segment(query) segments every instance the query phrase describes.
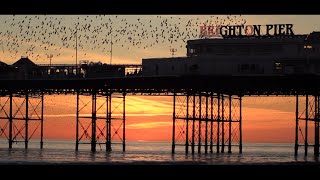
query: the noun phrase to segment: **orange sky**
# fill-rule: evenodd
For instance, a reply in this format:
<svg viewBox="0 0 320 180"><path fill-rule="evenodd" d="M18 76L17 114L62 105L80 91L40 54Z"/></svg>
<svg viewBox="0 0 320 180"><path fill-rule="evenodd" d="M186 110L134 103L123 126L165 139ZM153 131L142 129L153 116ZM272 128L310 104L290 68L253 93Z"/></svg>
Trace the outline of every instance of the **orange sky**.
<svg viewBox="0 0 320 180"><path fill-rule="evenodd" d="M295 99L292 97L245 97L243 100L243 142L275 142L294 143L295 111ZM127 140L144 140L171 141L172 135L172 97L138 96L127 96L126 101L126 111L127 117L126 126ZM45 97L45 121L44 130L45 138L52 139L75 139L75 123L76 101L76 96L68 95L53 95ZM90 97L82 97L83 103L89 102ZM104 98L98 98L98 106L103 103ZM113 102L114 107L118 105L120 98ZM98 114L103 114L106 108L101 108ZM90 108L81 112L85 114L90 112ZM104 124L104 120L97 122L100 126ZM35 123L31 121L30 127L34 127ZM39 138L39 131L33 136ZM122 112L115 110L114 115ZM115 129L120 125L115 122ZM82 121L85 124L90 120ZM119 133L123 133L120 128ZM313 135L310 135L310 141ZM118 139L114 136L114 140Z"/></svg>
<svg viewBox="0 0 320 180"><path fill-rule="evenodd" d="M79 30L79 37L78 60L100 61L109 64L110 56L110 44L96 45L110 39L109 33L111 21L113 24L114 32L113 58L113 63L141 63L142 58L171 56L170 47L177 48L176 56L186 56L185 42L179 37L175 37L177 41L170 44L167 40L155 43L151 35L157 36L160 31L165 30L163 36L166 40L173 35L169 28L177 26L181 34L195 34L190 39L197 37L197 31L200 25L207 22L213 24L217 17L221 21L228 20L227 15L164 15L160 16L154 15L143 16L139 15L121 16L112 15L104 16L81 15L77 16L51 15L45 16L25 15L0 15L0 23L4 25L0 27L0 61L11 64L21 57L26 55L37 64L49 62L46 54L53 54L52 63L75 63L75 39L72 33L75 29L74 23L79 22L81 27L88 24L92 25L91 31ZM294 98L255 98L243 99L243 142L293 142L295 110ZM171 140L172 116L172 99L167 97L127 96L127 140ZM59 139L63 138L74 139L75 135L75 116L76 100L75 96L54 95L45 97L45 138L54 138ZM319 15L246 15L240 16L236 14L234 20L245 19L247 24L294 24L294 34L304 34L319 30ZM149 38L139 39L142 30L145 30ZM132 46L131 41L134 37L140 45ZM186 25L191 21L192 27L186 31ZM167 21L166 29L162 29L163 21ZM128 31L126 35L120 34L124 28ZM30 33L28 26L32 27L35 33ZM56 30L60 33L53 35L52 30ZM52 24L60 28L53 29ZM126 23L134 26L127 27ZM65 37L67 37L67 41L62 41ZM1 119L0 126L4 123ZM102 26L108 23L108 27ZM82 113L89 113L88 110ZM53 44L48 45L48 41ZM100 104L104 100L99 100Z"/></svg>
<svg viewBox="0 0 320 180"><path fill-rule="evenodd" d="M294 24L293 30L295 34L306 34L315 31L319 31L319 15L233 15L227 18L227 15L46 15L0 15L0 23L4 25L0 27L0 61L11 64L18 60L22 56L27 56L33 61L38 64L49 63L48 54L53 54L52 63L63 64L75 63L75 36L71 35L76 28L75 24L79 22L79 36L77 52L78 60L100 61L104 63L110 63L110 43L104 43L110 40L110 27L113 26L113 52L112 63L141 63L142 58L166 57L171 56L170 48L173 47L177 49L176 56L186 56L186 39L183 42L181 33L190 35L189 39L198 38L200 25L207 24L218 24L222 22L228 22L232 20L231 25L240 20L245 19L247 24ZM157 41L152 37L159 35L166 40ZM90 31L83 27L90 24L91 28ZM146 37L140 37L143 29L145 32ZM167 41L173 36L174 40L172 44ZM133 45L130 39L140 45ZM163 28L163 22L166 22L166 28ZM181 34L174 30L176 26ZM123 30L127 30L125 34L121 33ZM189 23L190 28L186 28Z"/></svg>

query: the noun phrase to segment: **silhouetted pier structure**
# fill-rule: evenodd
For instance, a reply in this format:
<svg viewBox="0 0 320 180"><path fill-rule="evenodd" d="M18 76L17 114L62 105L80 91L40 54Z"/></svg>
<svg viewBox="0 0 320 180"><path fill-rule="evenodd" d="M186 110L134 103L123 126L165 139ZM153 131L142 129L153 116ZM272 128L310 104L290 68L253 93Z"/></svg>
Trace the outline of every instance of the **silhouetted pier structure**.
<svg viewBox="0 0 320 180"><path fill-rule="evenodd" d="M142 64L108 64L100 62L101 61L96 62L82 61L78 64L36 64L27 57L23 55L20 59L11 65L6 64L0 61L0 79L30 80L31 79L68 79L91 78L119 77L134 76L141 76L142 72Z"/></svg>
<svg viewBox="0 0 320 180"><path fill-rule="evenodd" d="M18 137L22 137L26 148L28 148L28 142L35 130L29 130L29 123L33 120L39 124L41 133L41 149L43 145L43 111L44 105L43 96L53 94L75 94L77 98L76 125L76 151L80 144L91 144L91 151L96 151L97 144L104 144L108 152L116 145L111 137L118 136L121 141L122 150L125 151L126 139L125 127L126 122L125 109L125 96L134 95L173 96L172 154L178 146L183 146L186 153L204 152L209 153L232 153L232 146L238 146L239 152L242 153L242 97L247 96L296 96L296 114L295 155L298 155L298 148L303 145L306 156L308 152L308 146L314 146L314 156L319 156L319 107L320 77L308 75L288 75L284 76L208 76L134 77L91 79L45 80L0 80L0 92L1 98L0 115L2 120L0 135L7 138L9 143L9 148L12 148L13 142L19 141ZM81 112L84 107L90 107L91 112L90 116L82 116ZM310 130L314 131L314 143L310 144L307 139ZM299 111L299 98L305 98L306 103L302 105L306 111ZM122 97L121 105L113 106L111 99ZM81 104L81 96L91 96L91 100ZM104 104L97 106L97 98L105 98ZM101 107L105 107L104 116L98 116ZM120 109L121 113L113 114L115 107ZM302 136L304 143L299 145L299 136ZM97 125L100 120L105 121L103 126ZM310 123L314 123L314 129L309 128ZM18 99L24 99L19 104ZM88 138L89 142L83 139Z"/></svg>
<svg viewBox="0 0 320 180"><path fill-rule="evenodd" d="M121 77L130 76L134 75L134 73L138 74L138 69L140 72L142 68L142 64L114 64L110 65L110 64L95 63L91 62L93 63L81 64L77 64L79 65L73 64L38 64L38 69L41 69L41 71L46 73L46 74L40 77L36 77L33 79L40 79L44 76L47 78L57 79L57 78L61 79L72 78L90 78L113 77Z"/></svg>

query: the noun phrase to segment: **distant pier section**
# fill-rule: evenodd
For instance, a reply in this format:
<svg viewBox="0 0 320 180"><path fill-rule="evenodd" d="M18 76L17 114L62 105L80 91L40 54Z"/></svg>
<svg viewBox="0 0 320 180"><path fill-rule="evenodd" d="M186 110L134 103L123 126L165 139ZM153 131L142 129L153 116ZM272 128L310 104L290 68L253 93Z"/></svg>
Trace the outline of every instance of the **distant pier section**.
<svg viewBox="0 0 320 180"><path fill-rule="evenodd" d="M138 76L142 74L142 64L111 64L101 63L100 61L96 62L82 61L78 64L36 64L31 60L27 57L22 56L20 59L11 65L5 63L0 61L0 79L71 79L92 78L115 77Z"/></svg>

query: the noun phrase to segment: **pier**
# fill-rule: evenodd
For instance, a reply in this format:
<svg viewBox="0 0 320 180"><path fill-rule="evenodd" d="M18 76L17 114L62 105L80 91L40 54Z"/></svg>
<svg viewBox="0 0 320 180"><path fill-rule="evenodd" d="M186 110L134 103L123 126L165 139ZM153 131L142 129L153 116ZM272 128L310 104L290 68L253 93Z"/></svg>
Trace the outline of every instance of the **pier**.
<svg viewBox="0 0 320 180"><path fill-rule="evenodd" d="M157 77L131 77L67 79L60 79L0 80L0 98L1 102L0 111L0 137L8 139L8 147L13 149L13 142L23 142L26 148L35 131L40 130L41 137L40 142L40 148L43 148L44 139L43 135L44 111L44 96L52 94L75 94L77 99L76 128L69 131L76 131L75 150L81 145L89 144L94 153L98 144L105 145L105 151L112 151L112 147L120 144L113 141L112 137L117 136L121 141L122 150L126 151L126 97L135 95L156 96L171 96L173 105L172 116L172 152L174 154L177 146L183 146L186 153L230 153L237 152L242 153L242 98L248 96L296 96L296 117L294 151L297 156L299 148L308 154L308 147L314 147L314 155L319 157L319 129L320 89L320 76L306 75L285 75L281 76L179 76ZM92 110L90 116L82 116L81 111L84 107L88 107ZM308 143L308 134L313 131L315 132L314 143ZM122 98L121 104L115 106L111 104L113 98ZM105 106L106 111L104 116L97 116L101 106ZM90 96L91 101L83 104L81 100L82 96ZM97 106L97 98L105 98L105 104ZM121 116L112 114L115 107L121 112ZM35 129L30 129L29 123L38 123ZM104 121L104 127L97 126L97 121ZM299 133L303 138L303 144L299 144ZM301 97L305 100L305 104L298 104ZM314 123L314 129L309 128L310 123ZM84 137L90 138L90 142L84 141ZM304 111L300 112L298 107L303 107ZM24 98L18 102L18 98ZM115 124L118 127L112 128Z"/></svg>

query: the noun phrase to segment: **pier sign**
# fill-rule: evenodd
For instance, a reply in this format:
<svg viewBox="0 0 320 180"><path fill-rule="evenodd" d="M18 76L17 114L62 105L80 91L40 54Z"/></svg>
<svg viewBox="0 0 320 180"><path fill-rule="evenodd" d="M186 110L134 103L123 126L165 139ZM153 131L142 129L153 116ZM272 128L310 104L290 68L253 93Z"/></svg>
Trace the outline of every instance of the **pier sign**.
<svg viewBox="0 0 320 180"><path fill-rule="evenodd" d="M222 25L216 25L218 26L212 25L208 26L204 25L205 26L200 26L200 38L216 37L235 36L289 36L294 35L293 26L293 24L270 24L266 25L226 25L228 26Z"/></svg>

